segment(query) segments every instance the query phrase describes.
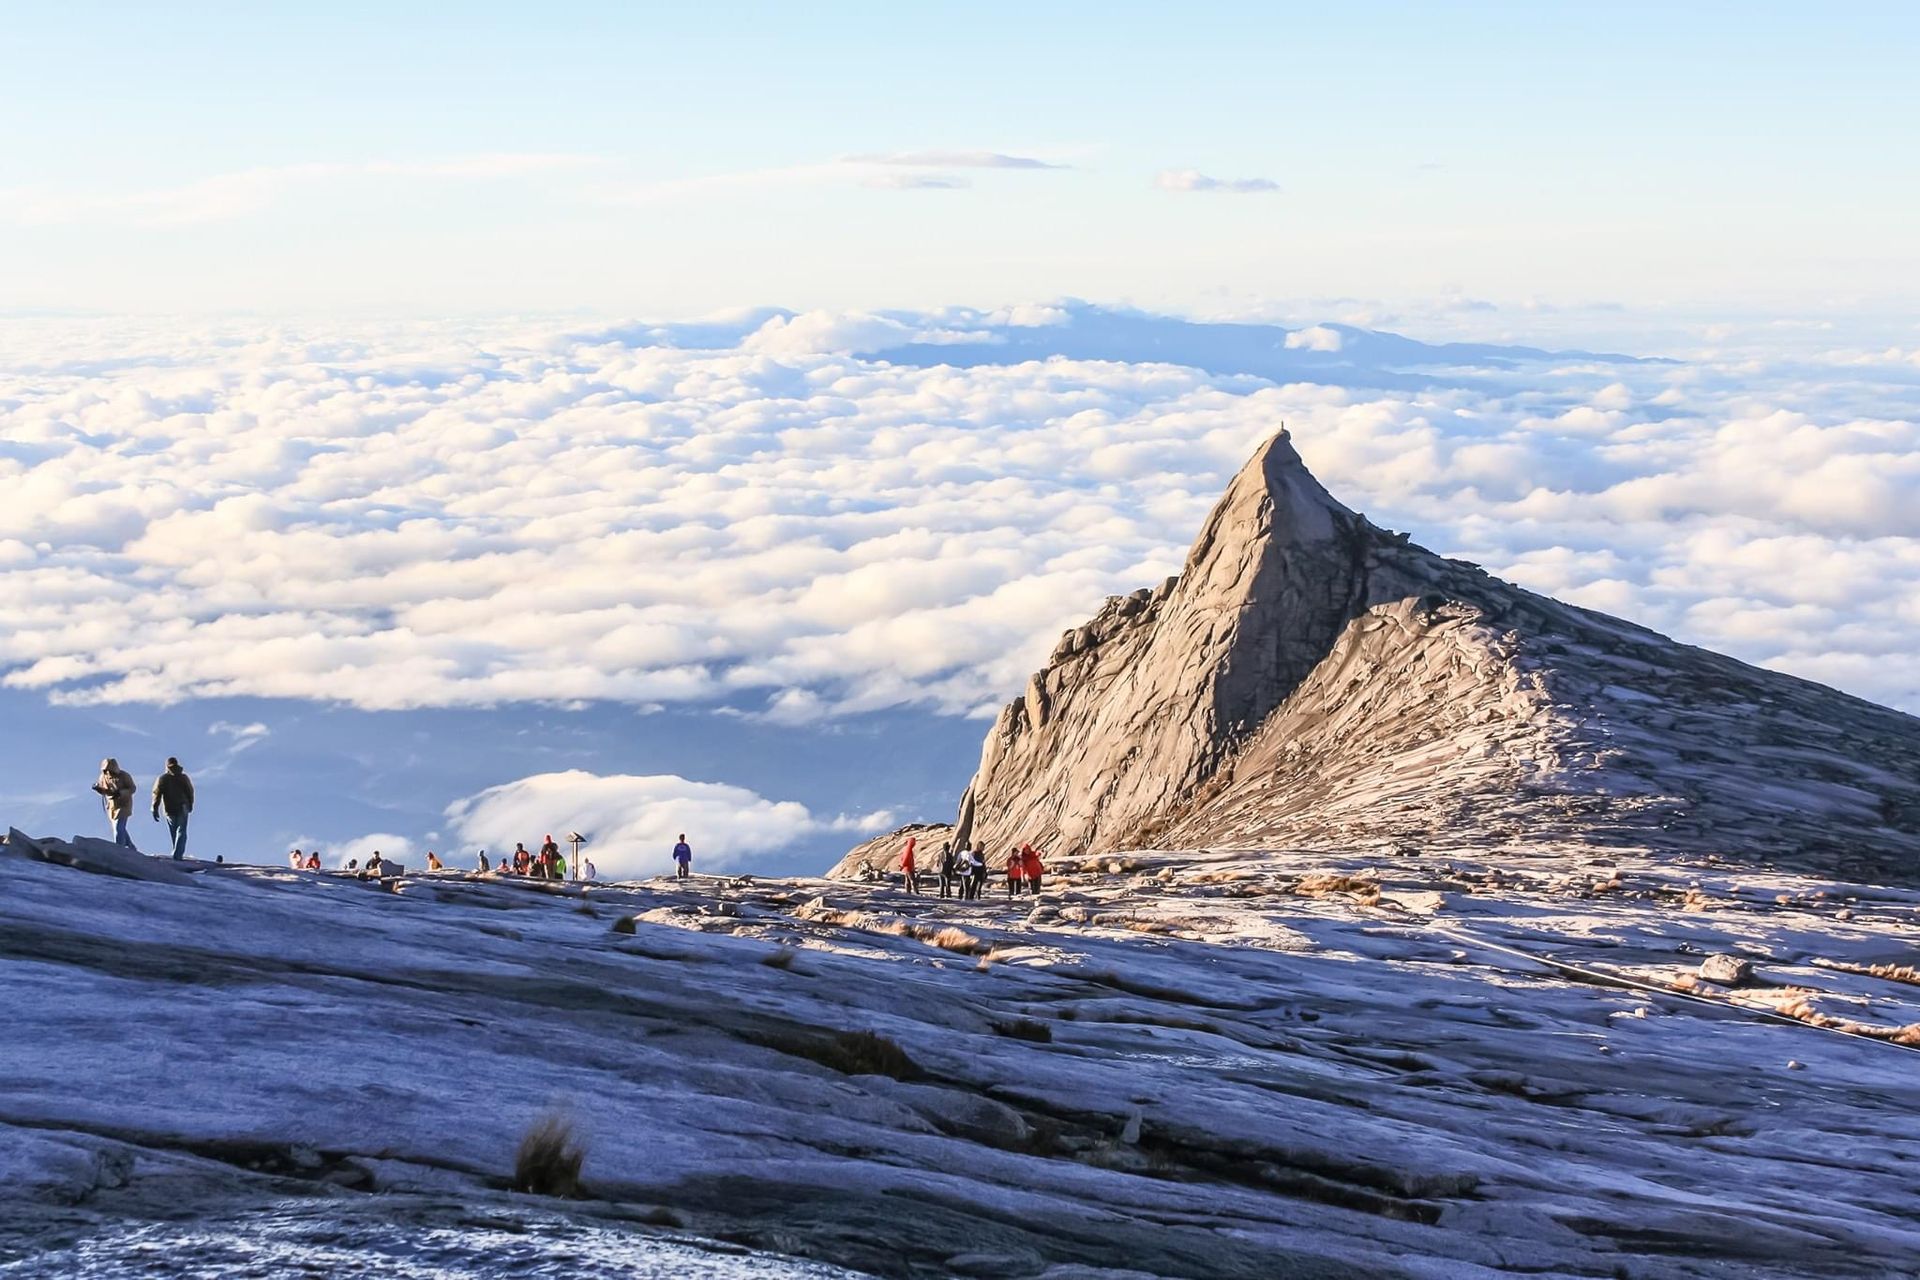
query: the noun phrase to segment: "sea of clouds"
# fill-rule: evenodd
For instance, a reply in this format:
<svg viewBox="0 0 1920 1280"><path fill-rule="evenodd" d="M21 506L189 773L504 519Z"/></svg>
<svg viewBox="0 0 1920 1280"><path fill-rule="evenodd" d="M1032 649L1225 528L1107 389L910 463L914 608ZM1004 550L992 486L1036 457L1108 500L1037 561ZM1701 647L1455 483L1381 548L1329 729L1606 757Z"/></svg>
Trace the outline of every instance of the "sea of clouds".
<svg viewBox="0 0 1920 1280"><path fill-rule="evenodd" d="M994 343L1075 322L1072 311L1043 307L921 316L760 313L691 326L584 327L559 321L317 323L11 318L0 332L0 683L64 704L126 706L234 696L311 700L373 710L545 703L697 706L794 725L889 708L982 717L1018 690L1058 637L1112 595L1174 573L1206 510L1254 445L1286 423L1313 472L1347 505L1529 587L1910 711L1920 700L1920 354L1902 349L1701 350L1659 363L1570 358L1425 368L1323 370L1300 382L1170 363L1056 357L982 364ZM1337 354L1349 330L1273 330L1282 353ZM462 800L451 818L481 827L518 793L495 791ZM564 771L525 782L596 805L609 793ZM960 366L924 363L942 343L970 353ZM778 827L749 796L721 798Z"/></svg>

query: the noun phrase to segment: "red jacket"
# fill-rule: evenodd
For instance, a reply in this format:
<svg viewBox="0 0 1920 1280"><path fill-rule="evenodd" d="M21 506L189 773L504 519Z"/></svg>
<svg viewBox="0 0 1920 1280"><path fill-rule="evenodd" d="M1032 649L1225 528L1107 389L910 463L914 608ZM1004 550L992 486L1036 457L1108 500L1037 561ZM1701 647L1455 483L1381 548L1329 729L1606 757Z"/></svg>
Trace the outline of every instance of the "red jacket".
<svg viewBox="0 0 1920 1280"><path fill-rule="evenodd" d="M915 848L917 841L917 837L909 837L902 858L901 866L904 873L912 873L916 870L915 853Z"/></svg>
<svg viewBox="0 0 1920 1280"><path fill-rule="evenodd" d="M1021 858L1026 878L1037 879L1043 877L1044 867L1037 852L1030 847L1023 849Z"/></svg>

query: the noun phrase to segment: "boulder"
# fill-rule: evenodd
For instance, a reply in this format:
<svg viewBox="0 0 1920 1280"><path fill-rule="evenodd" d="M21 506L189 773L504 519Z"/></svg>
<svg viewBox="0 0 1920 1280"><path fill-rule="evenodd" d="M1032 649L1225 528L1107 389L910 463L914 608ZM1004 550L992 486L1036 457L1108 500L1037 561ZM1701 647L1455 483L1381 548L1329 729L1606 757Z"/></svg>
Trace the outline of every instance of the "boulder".
<svg viewBox="0 0 1920 1280"><path fill-rule="evenodd" d="M1754 973L1751 962L1744 958L1724 953L1709 955L1699 966L1697 973L1701 980L1725 986L1743 986L1753 981Z"/></svg>

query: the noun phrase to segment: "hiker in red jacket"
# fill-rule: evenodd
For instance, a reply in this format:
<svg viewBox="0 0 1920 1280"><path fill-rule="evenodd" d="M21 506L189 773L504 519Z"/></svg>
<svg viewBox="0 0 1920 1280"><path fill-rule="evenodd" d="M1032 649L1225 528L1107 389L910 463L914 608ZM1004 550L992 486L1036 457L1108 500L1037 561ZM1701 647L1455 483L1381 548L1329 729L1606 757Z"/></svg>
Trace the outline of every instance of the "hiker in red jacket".
<svg viewBox="0 0 1920 1280"><path fill-rule="evenodd" d="M1020 849L1010 849L1006 861L1006 870L1009 899L1020 894L1024 878L1024 864Z"/></svg>
<svg viewBox="0 0 1920 1280"><path fill-rule="evenodd" d="M1030 844L1024 844L1020 854L1029 893L1037 896L1041 889L1045 869L1039 855Z"/></svg>
<svg viewBox="0 0 1920 1280"><path fill-rule="evenodd" d="M915 856L917 837L910 836L907 840L901 862L903 885L907 892L917 894L917 866Z"/></svg>

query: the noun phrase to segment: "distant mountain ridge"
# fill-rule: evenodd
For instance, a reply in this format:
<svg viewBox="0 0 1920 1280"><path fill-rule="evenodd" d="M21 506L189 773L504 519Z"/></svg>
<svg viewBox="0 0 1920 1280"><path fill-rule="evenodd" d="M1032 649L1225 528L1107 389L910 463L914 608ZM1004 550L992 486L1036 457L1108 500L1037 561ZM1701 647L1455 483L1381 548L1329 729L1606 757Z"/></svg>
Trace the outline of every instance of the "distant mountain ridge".
<svg viewBox="0 0 1920 1280"><path fill-rule="evenodd" d="M993 855L1024 839L1061 853L1145 847L1411 848L1575 843L1744 858L1825 874L1910 882L1920 878L1920 719L1672 640L1644 628L1534 594L1412 544L1337 503L1310 474L1282 431L1245 464L1207 520L1177 577L1108 602L1086 625L1065 634L1047 663L997 718L954 822L958 840L984 840Z"/></svg>
<svg viewBox="0 0 1920 1280"><path fill-rule="evenodd" d="M1474 342L1430 343L1396 333L1330 322L1293 328L1271 323L1205 321L1065 299L1017 322L1003 314L960 309L929 313L895 311L877 312L874 331L845 337L848 353L917 368L1008 365L1050 359L1176 364L1220 376L1253 376L1276 381L1409 389L1445 381L1456 386L1533 362L1554 361L1631 365L1666 362L1657 357ZM796 321L799 312L762 307L730 317L688 322L626 325L583 336L641 346L711 349L734 348L771 321ZM1436 377L1440 370L1455 371L1443 380Z"/></svg>

